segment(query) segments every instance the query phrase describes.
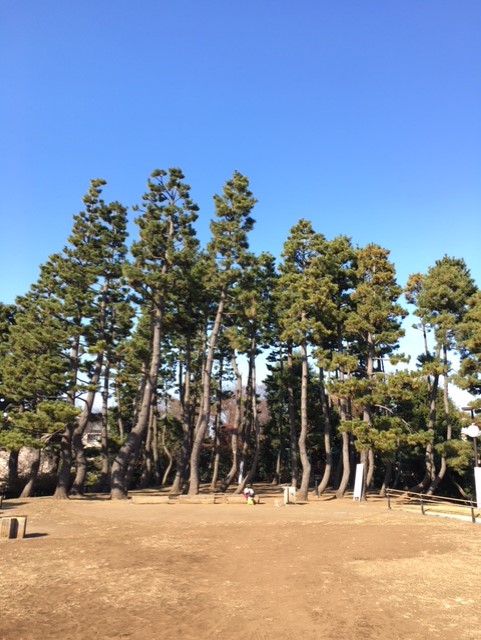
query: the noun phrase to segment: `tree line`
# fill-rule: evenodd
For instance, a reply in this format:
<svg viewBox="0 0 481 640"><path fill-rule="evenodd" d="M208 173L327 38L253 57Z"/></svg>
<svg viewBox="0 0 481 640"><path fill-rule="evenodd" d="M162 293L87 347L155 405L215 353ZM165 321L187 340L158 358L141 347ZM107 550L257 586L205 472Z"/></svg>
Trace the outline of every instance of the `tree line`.
<svg viewBox="0 0 481 640"><path fill-rule="evenodd" d="M481 391L481 295L463 259L443 256L425 274L413 273L404 288L398 284L388 250L373 243L359 248L344 234L329 240L303 218L291 228L279 260L266 251L256 255L248 248L256 201L245 176L236 171L215 197L208 243L202 248L194 228L199 212L180 168L153 171L139 205L134 207L138 236L128 244L128 207L102 199L105 180L92 180L64 248L41 265L38 280L11 305L0 303L0 401L3 417L0 432L0 447L8 452L13 478L20 449L31 448L29 475L20 490L23 496L33 495L42 456L53 456L57 465L53 495L60 500L92 490L110 492L112 499L126 498L131 488L168 485L173 493L197 494L202 482L221 492L232 486L239 492L254 480L295 485L302 500L315 484L318 493L332 487L341 498L351 484L356 462L365 464L364 487L402 486L431 493L450 487L468 496L472 485L473 448L460 434L467 418L450 401L448 384L452 382L478 396ZM414 310L423 346L414 369L403 367L406 357L398 353L404 317L403 297ZM99 426L98 446L91 448L85 436L94 418ZM268 375L261 386L256 374L260 356L268 360ZM481 404L477 399L470 408L474 420ZM455 372L451 359L455 354L461 361Z"/></svg>

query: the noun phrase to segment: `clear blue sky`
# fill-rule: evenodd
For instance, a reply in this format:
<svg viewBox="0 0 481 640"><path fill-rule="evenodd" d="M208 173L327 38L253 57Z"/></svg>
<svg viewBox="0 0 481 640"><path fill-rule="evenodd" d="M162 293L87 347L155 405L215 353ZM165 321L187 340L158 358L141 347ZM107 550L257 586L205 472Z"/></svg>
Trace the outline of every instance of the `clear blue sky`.
<svg viewBox="0 0 481 640"><path fill-rule="evenodd" d="M90 179L102 176L109 183L104 196L130 205L138 202L153 168L182 167L201 212L198 228L202 241L207 239L213 196L235 169L245 173L259 202L254 213L257 223L251 238L251 248L279 255L290 228L303 216L329 238L341 233L349 235L357 245L375 242L389 249L402 285L410 272L424 271L445 254L464 258L481 286L481 2L477 0L297 0L140 0L84 0L75 3L62 0L4 0L0 5L0 80L3 94L0 103L0 201L1 205L0 300L11 302L37 278L38 265L63 246Z"/></svg>

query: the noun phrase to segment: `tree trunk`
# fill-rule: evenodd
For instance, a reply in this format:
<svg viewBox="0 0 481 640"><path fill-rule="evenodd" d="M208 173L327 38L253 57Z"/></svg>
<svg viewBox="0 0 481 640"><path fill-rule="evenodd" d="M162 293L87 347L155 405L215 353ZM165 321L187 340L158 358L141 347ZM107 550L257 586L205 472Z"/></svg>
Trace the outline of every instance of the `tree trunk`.
<svg viewBox="0 0 481 640"><path fill-rule="evenodd" d="M374 473L375 469L375 463L374 452L371 446L368 451L367 457L368 463L368 467L366 475L366 489L372 489Z"/></svg>
<svg viewBox="0 0 481 640"><path fill-rule="evenodd" d="M33 494L35 484L38 474L40 466L41 456L41 449L34 449L33 458L29 471L28 478L26 483L21 491L20 498L24 498L31 497Z"/></svg>
<svg viewBox="0 0 481 640"><path fill-rule="evenodd" d="M242 385L242 377L237 364L236 355L234 350L231 360L231 365L234 372L236 381L235 390L235 403L234 424L232 425L231 436L231 448L232 462L228 474L221 484L219 491L221 492L225 492L233 481L238 471L239 464L238 447L238 436L241 429L243 392Z"/></svg>
<svg viewBox="0 0 481 640"><path fill-rule="evenodd" d="M181 392L182 422L182 441L180 449L177 455L176 470L170 493L175 494L180 494L183 490L186 479L187 466L191 450L192 436L192 416L193 412L192 408L191 391L191 369L190 365L191 357L191 348L190 341L188 338L186 352L186 361L185 372L181 365L179 368L179 388Z"/></svg>
<svg viewBox="0 0 481 640"><path fill-rule="evenodd" d="M295 411L294 393L292 383L292 345L289 345L287 352L287 391L288 409L290 433L290 450L291 472L291 486L297 488L298 480L298 469L297 446L297 435Z"/></svg>
<svg viewBox="0 0 481 640"><path fill-rule="evenodd" d="M73 434L72 446L76 464L76 474L70 492L70 496L80 496L84 495L87 472L87 462L83 442L83 437L92 413L93 406L100 380L101 373L103 365L103 350L97 354L92 375L89 384L91 388L88 392L85 400L85 404Z"/></svg>
<svg viewBox="0 0 481 640"><path fill-rule="evenodd" d="M19 487L18 466L19 450L10 450L8 458L8 480L7 489L8 493L16 497L19 493Z"/></svg>
<svg viewBox="0 0 481 640"><path fill-rule="evenodd" d="M427 444L425 451L425 471L424 478L416 485L409 489L410 492L419 493L424 492L431 484L435 477L434 448L433 440ZM430 385L429 398L430 405L429 410L428 429L435 430L436 410L436 399L439 380L439 374L435 374Z"/></svg>
<svg viewBox="0 0 481 640"><path fill-rule="evenodd" d="M223 359L221 355L219 366L219 371L218 375L219 381L217 391L217 398L214 425L214 442L212 459L211 463L212 471L212 477L210 486L211 490L215 490L217 485L220 459L220 432L222 424L222 397L223 391L222 382L224 369L223 368Z"/></svg>
<svg viewBox="0 0 481 640"><path fill-rule="evenodd" d="M330 418L328 397L325 390L324 379L324 372L321 367L319 371L320 379L320 393L324 424L324 442L326 462L322 479L318 487L318 495L322 495L328 486L330 481L332 470L332 451L331 438L332 428Z"/></svg>
<svg viewBox="0 0 481 640"><path fill-rule="evenodd" d="M101 448L100 452L102 463L99 478L97 483L99 492L105 493L110 491L110 466L108 440L108 404L109 390L110 366L107 362L104 368L102 396L102 408L101 412L102 416L101 425Z"/></svg>
<svg viewBox="0 0 481 640"><path fill-rule="evenodd" d="M350 435L346 432L342 432L342 476L340 484L336 492L336 498L342 498L346 491L349 484L350 474Z"/></svg>
<svg viewBox="0 0 481 640"><path fill-rule="evenodd" d="M443 345L443 364L444 368L443 373L443 396L444 416L446 423L446 441L452 440L452 429L449 411L449 401L448 378L448 367L447 350L445 345ZM445 455L441 456L441 465L427 492L428 495L433 495L441 483L446 473L447 467Z"/></svg>
<svg viewBox="0 0 481 640"><path fill-rule="evenodd" d="M385 471L383 483L382 485L379 493L380 497L384 497L386 496L386 492L389 487L391 481L392 475L393 465L392 461L387 461Z"/></svg>
<svg viewBox="0 0 481 640"><path fill-rule="evenodd" d="M248 385L251 408L251 417L254 425L255 443L254 455L250 469L241 485L237 488L236 493L240 493L246 486L252 484L255 478L260 454L260 439L261 435L258 417L256 387L256 376L255 357L256 347L255 338L252 339L249 361L249 368Z"/></svg>
<svg viewBox="0 0 481 640"><path fill-rule="evenodd" d="M305 343L303 342L300 346L302 368L301 379L301 429L298 442L299 446L299 450L302 467L302 474L301 485L297 492L297 496L300 501L306 501L308 498L308 493L311 470L311 466L308 455L306 443L307 442L308 420L307 412L308 388L308 357Z"/></svg>
<svg viewBox="0 0 481 640"><path fill-rule="evenodd" d="M285 395L284 392L283 385L279 384L279 404L277 420L278 426L279 448L276 457L276 462L274 476L272 482L273 485L277 485L281 482L282 466L284 444L283 439L283 423ZM280 381L283 377L283 365L284 363L282 355L282 351L280 351L279 364Z"/></svg>
<svg viewBox="0 0 481 640"><path fill-rule="evenodd" d="M210 416L211 390L211 378L214 355L219 333L221 328L221 322L223 315L226 296L224 288L221 292L220 299L210 337L202 380L201 406L195 430L190 462L189 495L196 495L199 491L200 478L199 467L200 458L202 447L209 423Z"/></svg>
<svg viewBox="0 0 481 640"><path fill-rule="evenodd" d="M169 450L165 447L164 446L163 451L168 461L161 480L161 485L162 487L166 485L169 475L172 469L173 463L173 457Z"/></svg>
<svg viewBox="0 0 481 640"><path fill-rule="evenodd" d="M145 489L151 486L153 466L153 418L154 414L152 404L149 419L149 423L146 434L143 452L144 454L144 461L140 481L140 488Z"/></svg>
<svg viewBox="0 0 481 640"><path fill-rule="evenodd" d="M54 493L53 498L61 500L68 499L68 495L71 477L72 457L72 445L73 433L75 428L74 425L67 425L66 428L61 437L60 450L60 461L57 479L57 485Z"/></svg>
<svg viewBox="0 0 481 640"><path fill-rule="evenodd" d="M129 463L136 458L141 444L144 438L149 425L152 401L156 390L160 356L162 319L162 301L155 308L153 321L150 364L144 385L140 410L135 424L118 453L112 465L111 478L111 499L126 499L128 494L127 474Z"/></svg>
<svg viewBox="0 0 481 640"><path fill-rule="evenodd" d="M72 444L75 425L67 424L61 437L60 450L60 462L57 479L57 485L54 493L53 498L61 500L68 499L71 478L72 458ZM79 338L77 337L74 342L70 351L69 359L71 363L71 367L73 373L74 386L67 391L67 398L70 405L75 406L76 394L75 387L79 363Z"/></svg>
<svg viewBox="0 0 481 640"><path fill-rule="evenodd" d="M347 431L342 431L342 475L341 480L336 492L336 498L340 499L343 497L347 489L349 482L351 470L350 457L351 459L350 442L350 435ZM339 409L341 422L347 420L347 412L346 399L342 397L339 401ZM340 371L339 376L342 382L344 379L344 372Z"/></svg>

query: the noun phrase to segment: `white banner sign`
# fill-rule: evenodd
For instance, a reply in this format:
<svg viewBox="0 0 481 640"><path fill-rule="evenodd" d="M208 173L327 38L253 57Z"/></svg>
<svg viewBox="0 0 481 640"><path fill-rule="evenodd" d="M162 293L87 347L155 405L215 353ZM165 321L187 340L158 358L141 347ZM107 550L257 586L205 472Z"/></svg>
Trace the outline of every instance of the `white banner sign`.
<svg viewBox="0 0 481 640"><path fill-rule="evenodd" d="M474 467L475 486L477 502L477 507L481 509L481 467Z"/></svg>
<svg viewBox="0 0 481 640"><path fill-rule="evenodd" d="M364 464L360 463L356 465L355 485L354 487L353 500L361 500L362 494L363 483L364 469Z"/></svg>

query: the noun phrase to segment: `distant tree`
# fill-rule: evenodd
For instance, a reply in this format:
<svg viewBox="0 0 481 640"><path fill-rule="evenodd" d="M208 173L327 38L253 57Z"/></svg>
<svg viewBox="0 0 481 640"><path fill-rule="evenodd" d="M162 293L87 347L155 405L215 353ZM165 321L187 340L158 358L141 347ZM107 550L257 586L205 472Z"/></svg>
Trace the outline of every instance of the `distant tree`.
<svg viewBox="0 0 481 640"><path fill-rule="evenodd" d="M426 446L424 479L412 488L419 491L427 489L430 494L435 491L444 477L447 469L446 456L441 452L439 469L436 471L435 452L436 442L450 441L452 437L452 422L450 414L448 388L451 366L448 355L457 348L456 337L458 329L464 317L469 300L475 291L476 287L464 260L445 256L429 268L425 276L411 276L409 283L408 300L416 305L415 315L419 317L427 336L432 335L433 349L425 352L420 359L421 373L427 377L429 388L429 410L428 429L433 436ZM435 431L437 412L436 400L441 377L443 384L445 437L440 437ZM427 350L427 337L424 345Z"/></svg>

